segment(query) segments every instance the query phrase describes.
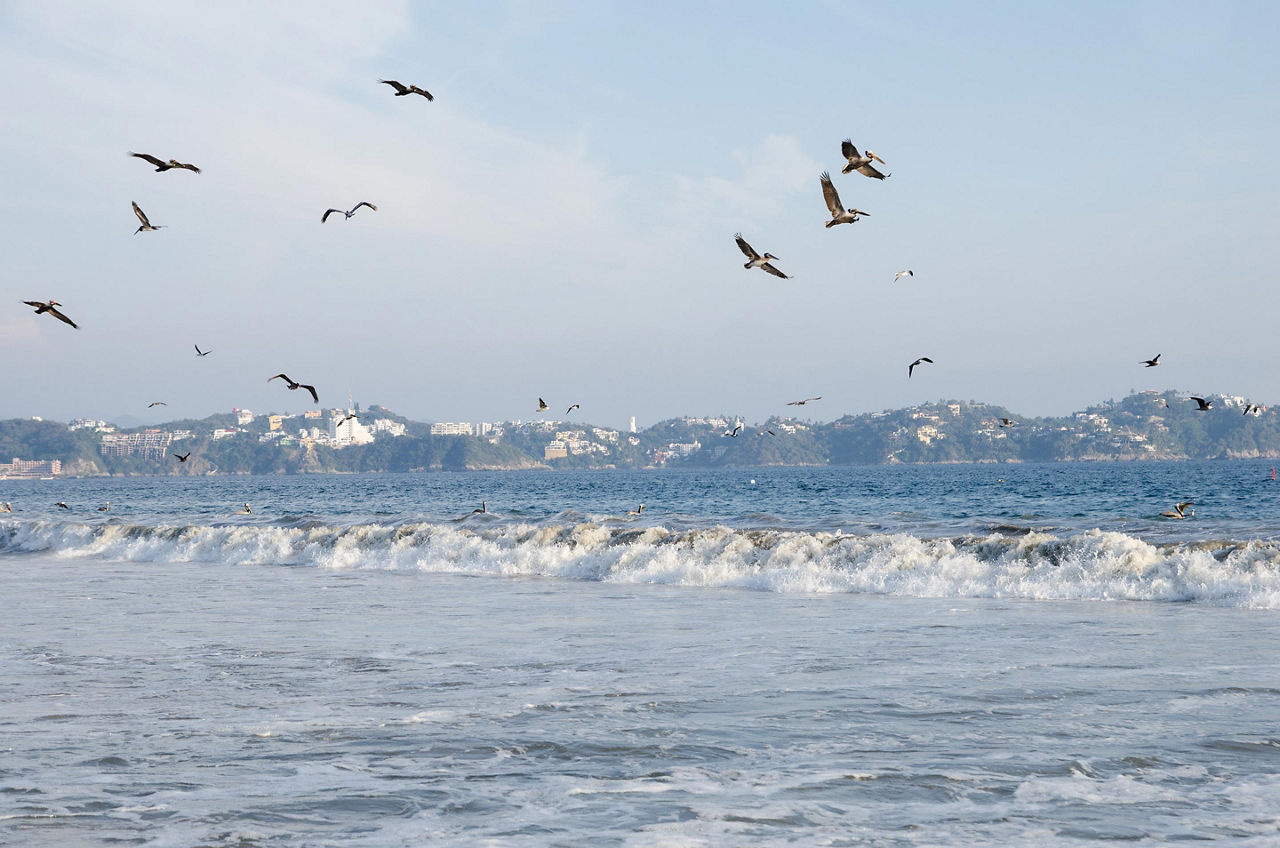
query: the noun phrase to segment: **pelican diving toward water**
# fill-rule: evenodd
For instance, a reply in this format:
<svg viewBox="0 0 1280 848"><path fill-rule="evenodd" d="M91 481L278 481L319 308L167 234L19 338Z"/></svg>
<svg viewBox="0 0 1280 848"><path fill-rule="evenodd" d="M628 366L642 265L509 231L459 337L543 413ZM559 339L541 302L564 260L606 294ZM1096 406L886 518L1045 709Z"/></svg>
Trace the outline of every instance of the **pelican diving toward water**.
<svg viewBox="0 0 1280 848"><path fill-rule="evenodd" d="M154 231L164 227L167 225L152 225L146 215L136 202L132 202L132 207L141 224L134 234L146 231Z"/></svg>
<svg viewBox="0 0 1280 848"><path fill-rule="evenodd" d="M75 328L79 328L77 324L55 307L63 304L51 299L46 303L31 301L22 301L27 305L35 307L35 313L37 315L46 313Z"/></svg>
<svg viewBox="0 0 1280 848"><path fill-rule="evenodd" d="M283 379L286 383L289 390L296 390L300 388L306 389L312 396L314 402L318 403L318 395L314 386L299 383L293 380L283 373L280 373L268 379L269 382L275 379Z"/></svg>
<svg viewBox="0 0 1280 848"><path fill-rule="evenodd" d="M745 241L740 233L736 233L734 238L741 251L750 260L742 266L747 269L758 268L782 279L789 279L789 276L770 264L771 260L780 259L770 253L760 254Z"/></svg>
<svg viewBox="0 0 1280 848"><path fill-rule="evenodd" d="M849 162L842 170L843 175L856 171L868 177L881 180L892 174L883 174L870 164L873 160L885 164L883 160L870 149L866 150L865 155L859 153L857 149L848 138L842 142L842 153Z"/></svg>
<svg viewBox="0 0 1280 848"><path fill-rule="evenodd" d="M1188 500L1188 502L1180 502L1176 504L1173 511L1165 511L1160 513L1160 516L1177 520L1185 519L1194 515L1194 510L1187 509L1195 503Z"/></svg>
<svg viewBox="0 0 1280 848"><path fill-rule="evenodd" d="M431 93L414 85L406 86L399 82L394 80L379 80L379 84L388 84L397 90L395 96L405 96L411 94L417 94L423 96L429 101L435 100Z"/></svg>
<svg viewBox="0 0 1280 848"><path fill-rule="evenodd" d="M920 357L910 364L908 370L909 378L911 377L914 368L922 363L926 363L933 364L933 359L926 357Z"/></svg>
<svg viewBox="0 0 1280 848"><path fill-rule="evenodd" d="M829 228L838 224L856 222L860 216L869 216L869 214L855 208L843 209L837 190L832 182L828 172L824 172L819 176L826 204L832 216L832 220L827 222L825 226Z"/></svg>
<svg viewBox="0 0 1280 848"><path fill-rule="evenodd" d="M201 169L193 164L185 163L181 163L176 160L171 159L166 162L154 156L147 154L129 152L130 156L142 159L156 166L156 172L161 172L173 169L184 169L189 170L195 173L201 173Z"/></svg>
<svg viewBox="0 0 1280 848"><path fill-rule="evenodd" d="M344 220L351 218L360 207L367 207L373 211L377 211L377 207L369 202L360 202L347 211L331 208L326 211L322 216L322 223L326 222L328 217L334 213L339 213L344 215Z"/></svg>

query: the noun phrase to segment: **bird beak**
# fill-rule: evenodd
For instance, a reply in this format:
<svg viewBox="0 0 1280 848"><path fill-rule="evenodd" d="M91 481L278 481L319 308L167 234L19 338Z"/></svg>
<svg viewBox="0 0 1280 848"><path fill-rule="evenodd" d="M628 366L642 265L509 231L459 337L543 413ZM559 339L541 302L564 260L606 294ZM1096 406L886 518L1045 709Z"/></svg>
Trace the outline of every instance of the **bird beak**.
<svg viewBox="0 0 1280 848"><path fill-rule="evenodd" d="M867 155L874 159L882 164L887 164L880 157L872 152L873 151L868 150Z"/></svg>

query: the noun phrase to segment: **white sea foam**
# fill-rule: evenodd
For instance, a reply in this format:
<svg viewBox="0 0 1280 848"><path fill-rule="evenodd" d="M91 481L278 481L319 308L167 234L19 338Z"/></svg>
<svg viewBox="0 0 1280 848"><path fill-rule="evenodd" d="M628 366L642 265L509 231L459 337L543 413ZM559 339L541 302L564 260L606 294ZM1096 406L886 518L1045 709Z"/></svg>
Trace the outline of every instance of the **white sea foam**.
<svg viewBox="0 0 1280 848"><path fill-rule="evenodd" d="M846 535L817 532L731 529L723 526L677 531L657 527L621 530L594 523L567 525L512 524L475 530L447 523L337 527L92 525L38 520L0 522L0 555L40 552L55 557L147 562L174 562L311 566L339 570L368 568L514 576L542 576L591 581L736 588L783 593L862 593L906 596L1177 601L1280 610L1280 545L1264 542L1187 543L1157 546L1126 534L1094 530L1064 537L1040 533L924 539L907 534Z"/></svg>

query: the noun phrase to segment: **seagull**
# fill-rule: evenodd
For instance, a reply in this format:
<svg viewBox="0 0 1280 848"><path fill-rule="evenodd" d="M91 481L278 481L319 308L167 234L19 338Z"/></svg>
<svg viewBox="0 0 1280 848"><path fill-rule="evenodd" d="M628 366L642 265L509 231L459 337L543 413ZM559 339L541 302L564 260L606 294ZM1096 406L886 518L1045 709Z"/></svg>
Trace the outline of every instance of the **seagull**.
<svg viewBox="0 0 1280 848"><path fill-rule="evenodd" d="M908 269L897 272L894 277L894 282L905 276L914 276L913 271Z"/></svg>
<svg viewBox="0 0 1280 848"><path fill-rule="evenodd" d="M908 369L909 377L911 378L914 367L923 363L928 363L933 364L933 359L926 357L920 357L910 364Z"/></svg>
<svg viewBox="0 0 1280 848"><path fill-rule="evenodd" d="M24 301L25 304L35 307L35 314L47 313L52 316L75 328L79 326L55 307L63 305L55 300L51 300L46 303L31 301Z"/></svg>
<svg viewBox="0 0 1280 848"><path fill-rule="evenodd" d="M291 391L300 388L306 389L312 396L314 402L318 403L318 395L314 386L299 383L294 381L285 374L281 373L269 378L268 382L278 378L282 379L286 382L287 386Z"/></svg>
<svg viewBox="0 0 1280 848"><path fill-rule="evenodd" d="M377 207L369 202L360 202L353 207L348 211L344 211L339 209L329 208L322 216L322 223L326 222L328 217L334 213L340 213L344 215L344 219L348 219L353 216L358 209L362 207L368 207L373 211L377 211Z"/></svg>
<svg viewBox="0 0 1280 848"><path fill-rule="evenodd" d="M1188 500L1188 502L1180 502L1176 504L1173 511L1166 511L1159 514L1163 517L1180 520L1190 517L1194 514L1194 510L1186 509L1195 503Z"/></svg>
<svg viewBox="0 0 1280 848"><path fill-rule="evenodd" d="M857 222L860 215L869 217L869 214L851 207L847 211L843 208L838 194L828 172L823 172L820 177L823 192L826 204L832 216L832 220L826 223L827 229L837 224Z"/></svg>
<svg viewBox="0 0 1280 848"><path fill-rule="evenodd" d="M198 344L194 346L196 352L199 357L203 357L208 355L212 352L211 350L203 351L199 350Z"/></svg>
<svg viewBox="0 0 1280 848"><path fill-rule="evenodd" d="M136 202L132 202L132 207L141 224L134 234L146 231L154 231L164 227L167 225L152 225L146 215Z"/></svg>
<svg viewBox="0 0 1280 848"><path fill-rule="evenodd" d="M576 409L580 409L580 405L575 403L567 409L565 414L566 416L571 412Z"/></svg>
<svg viewBox="0 0 1280 848"><path fill-rule="evenodd" d="M1146 368L1159 366L1159 361L1161 354L1157 354L1154 358L1147 360L1142 361L1140 364L1144 364Z"/></svg>
<svg viewBox="0 0 1280 848"><path fill-rule="evenodd" d="M1012 420L1007 418L1002 417L997 419L1000 427L1008 427L1015 426L1016 422Z"/></svg>
<svg viewBox="0 0 1280 848"><path fill-rule="evenodd" d="M234 514L240 515L244 515L251 514L250 504L246 502L244 505L243 509Z"/></svg>
<svg viewBox="0 0 1280 848"><path fill-rule="evenodd" d="M742 430L743 426L742 424L738 424L731 430L726 430L722 435L736 438L740 430Z"/></svg>
<svg viewBox="0 0 1280 848"><path fill-rule="evenodd" d="M627 513L628 516L639 516L643 512L645 508L645 504L640 504L636 510L629 510Z"/></svg>
<svg viewBox="0 0 1280 848"><path fill-rule="evenodd" d="M148 405L148 409L156 406L165 406L168 404L165 402L153 402Z"/></svg>
<svg viewBox="0 0 1280 848"><path fill-rule="evenodd" d="M1212 406L1213 401L1202 398L1200 397L1192 396L1187 399L1196 401L1198 405L1197 411L1208 411Z"/></svg>
<svg viewBox="0 0 1280 848"><path fill-rule="evenodd" d="M807 403L821 399L821 395L816 397L811 397L804 399L787 403L786 405L802 406L807 404Z"/></svg>
<svg viewBox="0 0 1280 848"><path fill-rule="evenodd" d="M172 159L165 162L149 154L137 153L129 152L130 156L142 159L156 166L156 172L161 172L173 169L184 169L192 171L196 173L201 173L201 169L193 164L181 163L176 160Z"/></svg>
<svg viewBox="0 0 1280 848"><path fill-rule="evenodd" d="M743 253L750 260L742 266L747 269L758 268L783 279L789 279L789 276L770 264L770 260L778 260L779 258L767 252L761 255L744 240L741 233L736 233L735 241Z"/></svg>
<svg viewBox="0 0 1280 848"><path fill-rule="evenodd" d="M865 155L859 153L851 140L847 139L842 142L842 153L848 161L841 173L848 174L855 170L868 177L882 180L892 174L883 174L870 164L873 160L885 164L883 160L870 149L866 150Z"/></svg>
<svg viewBox="0 0 1280 848"><path fill-rule="evenodd" d="M487 513L487 502L482 499L482 506L473 510L471 514L482 514Z"/></svg>
<svg viewBox="0 0 1280 848"><path fill-rule="evenodd" d="M539 396L539 402L538 411L544 411L549 408L545 401Z"/></svg>
<svg viewBox="0 0 1280 848"><path fill-rule="evenodd" d="M191 455L190 450L185 454L183 455L175 454L172 455L177 458L180 463L184 463L188 460Z"/></svg>
<svg viewBox="0 0 1280 848"><path fill-rule="evenodd" d="M55 504L55 506L64 509L69 509L68 505L64 501L60 501Z"/></svg>
<svg viewBox="0 0 1280 848"><path fill-rule="evenodd" d="M110 508L109 501L106 501L103 506L98 507L96 511L103 512L108 512Z"/></svg>
<svg viewBox="0 0 1280 848"><path fill-rule="evenodd" d="M388 84L397 90L395 96L405 96L411 94L418 94L425 97L429 102L434 99L431 93L414 85L406 86L395 80L379 80L379 84Z"/></svg>

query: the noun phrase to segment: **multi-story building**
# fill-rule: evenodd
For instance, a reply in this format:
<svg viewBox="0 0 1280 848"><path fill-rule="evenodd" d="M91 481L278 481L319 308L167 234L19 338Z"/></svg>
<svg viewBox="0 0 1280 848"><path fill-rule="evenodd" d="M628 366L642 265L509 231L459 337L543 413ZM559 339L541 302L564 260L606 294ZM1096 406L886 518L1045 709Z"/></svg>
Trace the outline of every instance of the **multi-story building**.
<svg viewBox="0 0 1280 848"><path fill-rule="evenodd" d="M462 435L469 436L474 435L474 428L472 424L468 422L438 422L432 424L430 428L430 435L450 436L457 435Z"/></svg>
<svg viewBox="0 0 1280 848"><path fill-rule="evenodd" d="M168 431L157 429L149 429L141 433L131 433L127 434L109 433L102 436L99 447L100 453L104 456L128 456L139 455L145 459L160 460L165 458L170 445L177 441L191 437L190 431Z"/></svg>
<svg viewBox="0 0 1280 848"><path fill-rule="evenodd" d="M0 463L0 478L34 478L55 476L61 474L61 460L24 460L14 457L12 463Z"/></svg>

